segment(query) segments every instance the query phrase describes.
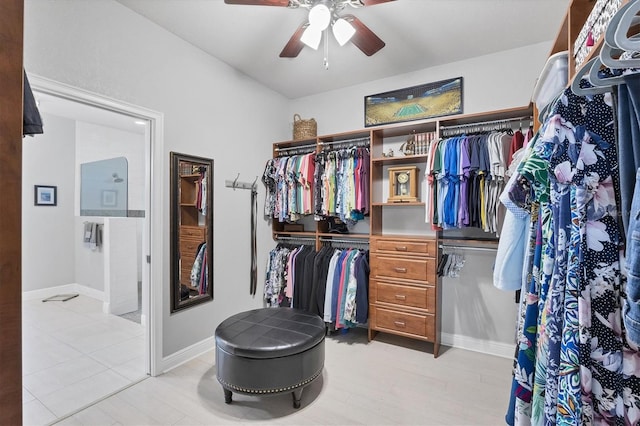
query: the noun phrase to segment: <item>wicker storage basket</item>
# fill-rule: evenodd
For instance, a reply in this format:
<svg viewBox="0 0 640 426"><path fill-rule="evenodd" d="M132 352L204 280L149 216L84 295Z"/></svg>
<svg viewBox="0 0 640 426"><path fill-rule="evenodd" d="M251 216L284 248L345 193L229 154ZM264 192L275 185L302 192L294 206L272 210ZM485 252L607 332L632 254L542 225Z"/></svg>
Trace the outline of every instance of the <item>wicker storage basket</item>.
<svg viewBox="0 0 640 426"><path fill-rule="evenodd" d="M317 125L316 120L312 118L307 120L301 118L299 114L294 114L293 131L293 139L296 140L314 138L317 136Z"/></svg>

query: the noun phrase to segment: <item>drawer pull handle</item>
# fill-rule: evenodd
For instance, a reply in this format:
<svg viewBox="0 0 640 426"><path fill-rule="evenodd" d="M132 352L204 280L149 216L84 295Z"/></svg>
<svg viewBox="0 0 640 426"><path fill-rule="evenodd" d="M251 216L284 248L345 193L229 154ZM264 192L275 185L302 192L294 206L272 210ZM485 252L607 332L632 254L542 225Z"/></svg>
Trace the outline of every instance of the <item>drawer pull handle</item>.
<svg viewBox="0 0 640 426"><path fill-rule="evenodd" d="M398 327L404 327L406 326L405 322L401 321L394 321L394 324Z"/></svg>
<svg viewBox="0 0 640 426"><path fill-rule="evenodd" d="M407 251L407 247L405 246L397 246L395 247L396 251L400 251L405 252Z"/></svg>
<svg viewBox="0 0 640 426"><path fill-rule="evenodd" d="M401 273L406 273L407 271L407 269L406 268L396 267L395 270L396 272Z"/></svg>
<svg viewBox="0 0 640 426"><path fill-rule="evenodd" d="M395 298L399 300L406 300L406 296L404 295L395 295Z"/></svg>

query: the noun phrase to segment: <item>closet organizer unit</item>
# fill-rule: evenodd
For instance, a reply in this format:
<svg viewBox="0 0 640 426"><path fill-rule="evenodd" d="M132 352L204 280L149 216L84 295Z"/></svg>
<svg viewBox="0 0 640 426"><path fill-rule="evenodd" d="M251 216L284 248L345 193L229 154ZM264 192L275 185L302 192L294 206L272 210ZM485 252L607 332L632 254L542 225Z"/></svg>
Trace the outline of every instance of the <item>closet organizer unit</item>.
<svg viewBox="0 0 640 426"><path fill-rule="evenodd" d="M391 333L434 343L434 357L438 357L440 337L437 265L437 235L425 221L425 208L426 188L424 175L426 168L428 147L426 141L437 141L437 120L408 126L388 127L372 130L372 155L371 178L372 192L371 219L371 263L369 302L369 340L373 339L378 332ZM395 175L395 170L412 170L415 166L417 176L416 201L411 197L406 200L396 198L397 192L394 188L402 183L390 181ZM414 140L414 149L405 155L401 150L404 143L409 140Z"/></svg>
<svg viewBox="0 0 640 426"><path fill-rule="evenodd" d="M301 238L314 240L317 251L330 239L369 242L370 252L369 306L368 330L369 340L373 340L379 331L434 343L434 357L438 356L440 341L440 311L441 307L440 282L437 276L441 230L434 230L430 223L425 223L427 188L425 172L428 158L428 141L437 141L441 134L441 129L452 126L477 123L494 120L505 120L532 116L532 106L528 106L475 114L460 115L396 125L374 127L370 129L322 136L308 140L278 142L273 145L273 156L315 154L350 141L368 139L370 156L369 205L364 219L348 234L330 233L331 224L325 219L311 214L300 218L294 224L272 218L272 230L274 241ZM394 187L389 181L389 169L396 170L405 168L411 170L416 168L417 200L397 200L403 197L390 197ZM422 142L415 145L413 153L404 154L401 148L411 138ZM457 245L465 244L464 240L457 238ZM469 240L471 246L474 240Z"/></svg>
<svg viewBox="0 0 640 426"><path fill-rule="evenodd" d="M180 272L180 283L186 286L192 291L198 291L198 287L192 287L191 282L191 271L200 246L206 239L206 226L201 225L200 214L197 203L198 197L198 183L202 178L201 174L188 172L184 173L180 172L180 179L179 197L180 203L179 207L180 213L180 259L181 263Z"/></svg>

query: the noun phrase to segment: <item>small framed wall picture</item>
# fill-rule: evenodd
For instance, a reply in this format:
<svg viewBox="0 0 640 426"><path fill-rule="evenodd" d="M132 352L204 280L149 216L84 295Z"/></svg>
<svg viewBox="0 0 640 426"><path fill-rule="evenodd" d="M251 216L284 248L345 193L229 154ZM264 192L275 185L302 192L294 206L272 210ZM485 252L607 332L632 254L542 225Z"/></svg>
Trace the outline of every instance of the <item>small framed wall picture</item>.
<svg viewBox="0 0 640 426"><path fill-rule="evenodd" d="M34 206L57 206L57 186L34 185Z"/></svg>

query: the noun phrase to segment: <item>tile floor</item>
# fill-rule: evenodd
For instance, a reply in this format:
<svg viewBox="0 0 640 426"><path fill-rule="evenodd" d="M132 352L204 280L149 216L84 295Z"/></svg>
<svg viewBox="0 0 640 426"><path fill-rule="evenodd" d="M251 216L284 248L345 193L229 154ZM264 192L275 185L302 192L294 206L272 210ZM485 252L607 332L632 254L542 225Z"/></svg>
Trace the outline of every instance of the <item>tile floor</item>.
<svg viewBox="0 0 640 426"><path fill-rule="evenodd" d="M214 352L209 352L158 377L150 377L61 421L57 425L215 425L219 424L342 425L502 425L511 385L511 360L443 346L439 358L433 359L431 345L381 333L374 341L367 343L366 330L357 329L326 339L325 367L322 376L304 389L301 409L292 408L291 394L260 397L233 394L233 404L225 405L222 390L216 379Z"/></svg>
<svg viewBox="0 0 640 426"><path fill-rule="evenodd" d="M102 301L81 295L65 302L57 301L44 303L40 300L23 301L23 410L24 426L48 424L135 382L145 377L144 329L140 324L112 315L102 313Z"/></svg>

